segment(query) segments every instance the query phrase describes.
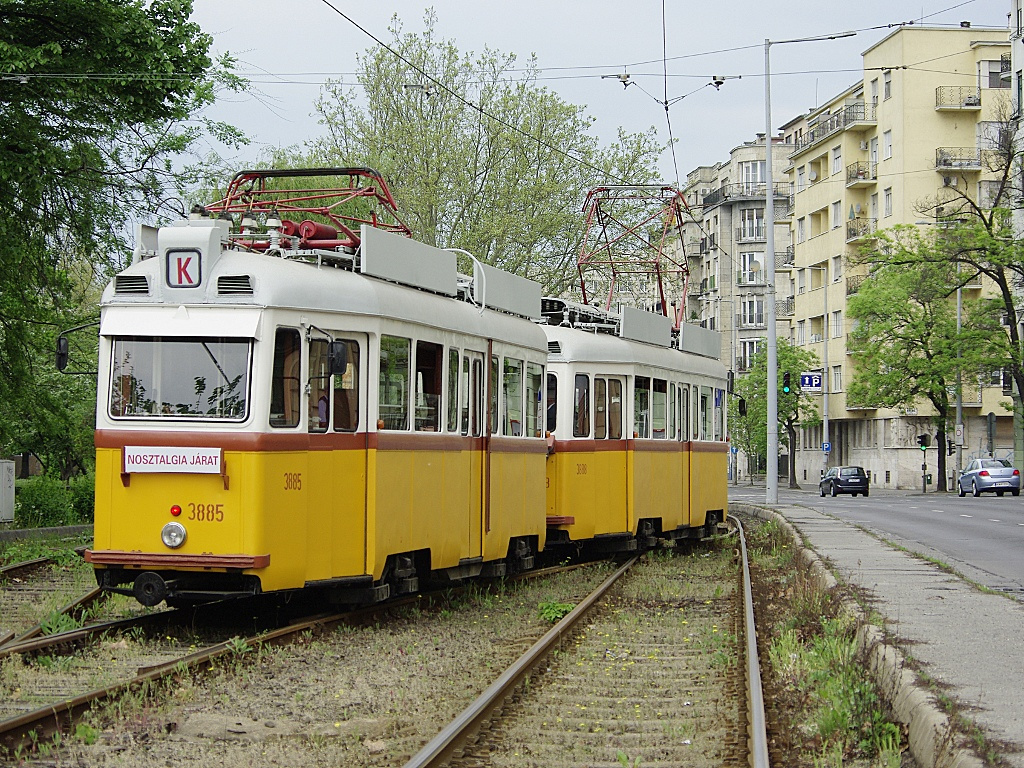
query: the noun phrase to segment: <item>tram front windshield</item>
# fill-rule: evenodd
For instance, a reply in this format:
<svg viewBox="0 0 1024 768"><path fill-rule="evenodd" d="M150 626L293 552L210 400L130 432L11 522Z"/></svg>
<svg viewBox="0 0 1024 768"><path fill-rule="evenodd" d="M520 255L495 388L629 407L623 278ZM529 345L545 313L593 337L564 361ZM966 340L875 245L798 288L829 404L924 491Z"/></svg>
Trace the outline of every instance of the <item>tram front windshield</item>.
<svg viewBox="0 0 1024 768"><path fill-rule="evenodd" d="M113 346L109 412L115 418L157 418L242 421L247 417L252 343L251 339L172 337L124 337L113 339Z"/></svg>

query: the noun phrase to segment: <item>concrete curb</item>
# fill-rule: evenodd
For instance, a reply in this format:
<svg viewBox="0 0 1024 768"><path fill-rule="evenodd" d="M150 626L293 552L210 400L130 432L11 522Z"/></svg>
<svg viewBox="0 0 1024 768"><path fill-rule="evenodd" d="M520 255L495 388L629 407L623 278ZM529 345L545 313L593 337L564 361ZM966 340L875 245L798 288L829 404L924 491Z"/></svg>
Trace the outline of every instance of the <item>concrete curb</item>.
<svg viewBox="0 0 1024 768"><path fill-rule="evenodd" d="M842 608L857 620L859 625L856 636L859 650L867 660L869 675L893 711L894 717L908 728L908 741L911 754L920 768L984 768L985 763L972 753L955 745L957 739L949 719L927 687L920 683L915 673L907 667L905 658L898 648L886 642L883 631L868 622L868 617L855 601L845 597ZM805 565L819 588L830 592L838 586L838 580L813 550L804 544L803 538L794 526L779 513L768 508L742 503L731 503L730 508L763 519L774 520L786 533L797 550L800 562Z"/></svg>
<svg viewBox="0 0 1024 768"><path fill-rule="evenodd" d="M72 536L91 532L94 526L90 525L69 526L42 528L0 530L0 541L10 541L35 538L43 538L51 536Z"/></svg>

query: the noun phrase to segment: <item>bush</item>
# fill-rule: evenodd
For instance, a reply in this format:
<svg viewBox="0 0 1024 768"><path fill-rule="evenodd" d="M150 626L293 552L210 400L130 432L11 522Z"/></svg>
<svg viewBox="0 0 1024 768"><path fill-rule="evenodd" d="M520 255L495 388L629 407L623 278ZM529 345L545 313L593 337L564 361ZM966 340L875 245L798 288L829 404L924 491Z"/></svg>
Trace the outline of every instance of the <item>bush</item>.
<svg viewBox="0 0 1024 768"><path fill-rule="evenodd" d="M57 479L45 475L16 481L15 525L26 528L84 524L93 521L93 479L91 475L80 476L72 479L67 485Z"/></svg>

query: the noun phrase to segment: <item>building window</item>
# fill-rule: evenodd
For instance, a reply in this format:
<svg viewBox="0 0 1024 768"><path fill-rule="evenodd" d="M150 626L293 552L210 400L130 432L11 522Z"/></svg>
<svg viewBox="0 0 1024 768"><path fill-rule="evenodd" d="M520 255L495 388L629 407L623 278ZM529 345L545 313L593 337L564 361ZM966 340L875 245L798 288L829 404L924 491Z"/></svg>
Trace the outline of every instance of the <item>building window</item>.
<svg viewBox="0 0 1024 768"><path fill-rule="evenodd" d="M832 203L832 221L831 225L833 229L838 228L842 225L842 218L841 201L836 201Z"/></svg>
<svg viewBox="0 0 1024 768"><path fill-rule="evenodd" d="M877 193L873 193L870 197L869 202L870 218L874 219L878 219L879 207L879 198Z"/></svg>
<svg viewBox="0 0 1024 768"><path fill-rule="evenodd" d="M892 130L888 130L883 133L883 159L888 159L892 157Z"/></svg>
<svg viewBox="0 0 1024 768"><path fill-rule="evenodd" d="M1002 89L1009 88L1009 83L1002 80L1001 73L1001 61L985 61L979 62L979 84L981 88L998 89Z"/></svg>
<svg viewBox="0 0 1024 768"><path fill-rule="evenodd" d="M805 340L806 323L803 319L797 322L797 330L796 343L799 345L803 345L806 343Z"/></svg>
<svg viewBox="0 0 1024 768"><path fill-rule="evenodd" d="M761 274L761 266L763 262L762 254L754 252L740 253L741 261L741 273L739 277L739 282L750 284L760 282L764 280L764 275Z"/></svg>
<svg viewBox="0 0 1024 768"><path fill-rule="evenodd" d="M797 242L800 243L804 242L806 239L806 221L804 217L802 217L797 220Z"/></svg>
<svg viewBox="0 0 1024 768"><path fill-rule="evenodd" d="M884 214L885 218L891 216L893 211L892 188L886 188L883 193Z"/></svg>
<svg viewBox="0 0 1024 768"><path fill-rule="evenodd" d="M740 357L738 364L740 370L745 371L750 369L754 358L761 344L761 340L742 340L740 343Z"/></svg>
<svg viewBox="0 0 1024 768"><path fill-rule="evenodd" d="M869 158L872 163L877 163L878 159L878 140L877 136L871 138L869 144Z"/></svg>
<svg viewBox="0 0 1024 768"><path fill-rule="evenodd" d="M892 75L890 70L883 73L883 99L888 100L892 94Z"/></svg>
<svg viewBox="0 0 1024 768"><path fill-rule="evenodd" d="M806 187L806 170L805 166L800 166L797 170L797 192L804 190Z"/></svg>
<svg viewBox="0 0 1024 768"><path fill-rule="evenodd" d="M799 294L803 294L806 290L806 270L800 269L797 276L797 290Z"/></svg>
<svg viewBox="0 0 1024 768"><path fill-rule="evenodd" d="M842 275L842 255L837 255L832 258L832 271L834 280L838 280Z"/></svg>
<svg viewBox="0 0 1024 768"><path fill-rule="evenodd" d="M842 160L842 153L841 146L838 146L832 149L832 174L837 174L843 171Z"/></svg>
<svg viewBox="0 0 1024 768"><path fill-rule="evenodd" d="M837 365L832 368L832 383L831 392L838 392L842 391L842 365Z"/></svg>
<svg viewBox="0 0 1024 768"><path fill-rule="evenodd" d="M745 209L741 210L741 237L746 238L759 239L764 238L764 208L757 208L755 209Z"/></svg>
<svg viewBox="0 0 1024 768"><path fill-rule="evenodd" d="M832 337L837 338L842 337L843 331L842 310L831 312L832 322Z"/></svg>
<svg viewBox="0 0 1024 768"><path fill-rule="evenodd" d="M879 99L879 82L877 77L870 82L871 101L873 106L877 106Z"/></svg>
<svg viewBox="0 0 1024 768"><path fill-rule="evenodd" d="M739 163L740 167L741 181L745 191L749 192L756 191L756 186L765 183L765 167L766 163L764 160Z"/></svg>

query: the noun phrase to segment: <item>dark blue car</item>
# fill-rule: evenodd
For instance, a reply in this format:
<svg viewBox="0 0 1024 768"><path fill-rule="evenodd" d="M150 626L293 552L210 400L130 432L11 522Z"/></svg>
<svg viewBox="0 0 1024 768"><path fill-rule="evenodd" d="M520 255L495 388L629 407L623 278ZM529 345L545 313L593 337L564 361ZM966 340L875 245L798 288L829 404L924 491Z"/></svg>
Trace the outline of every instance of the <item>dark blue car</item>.
<svg viewBox="0 0 1024 768"><path fill-rule="evenodd" d="M867 475L862 466L842 466L829 468L819 483L819 491L821 496L830 495L834 497L840 494L851 494L855 496L862 493L866 498L869 494L869 483Z"/></svg>

